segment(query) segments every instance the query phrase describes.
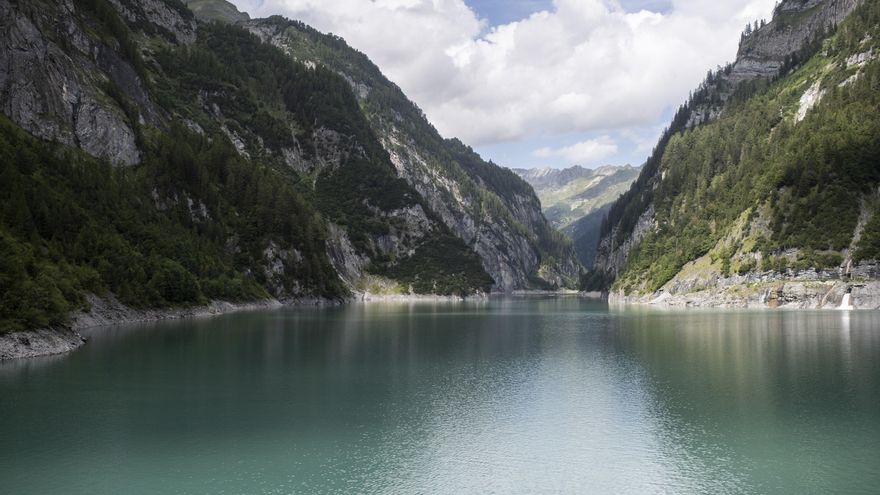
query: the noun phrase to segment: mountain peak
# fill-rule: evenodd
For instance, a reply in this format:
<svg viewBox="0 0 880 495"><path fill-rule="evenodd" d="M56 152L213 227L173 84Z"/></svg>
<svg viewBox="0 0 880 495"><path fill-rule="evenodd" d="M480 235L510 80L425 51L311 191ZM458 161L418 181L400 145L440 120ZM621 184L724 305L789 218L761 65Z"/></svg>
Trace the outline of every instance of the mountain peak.
<svg viewBox="0 0 880 495"><path fill-rule="evenodd" d="M233 24L250 20L249 14L239 11L235 5L225 0L182 0L196 16L200 20L207 22L218 21Z"/></svg>

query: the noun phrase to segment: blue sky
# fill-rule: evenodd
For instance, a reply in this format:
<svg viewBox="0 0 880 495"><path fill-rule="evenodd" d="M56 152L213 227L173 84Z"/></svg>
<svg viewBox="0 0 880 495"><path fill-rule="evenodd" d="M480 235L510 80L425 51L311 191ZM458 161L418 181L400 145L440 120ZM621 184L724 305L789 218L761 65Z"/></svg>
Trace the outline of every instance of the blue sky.
<svg viewBox="0 0 880 495"><path fill-rule="evenodd" d="M642 164L674 111L701 82L707 71L734 59L741 30L746 23L769 15L776 0L492 0L231 0L254 18L278 14L303 21L322 31L334 33L365 54L420 107L443 136L459 138L499 165L522 168Z"/></svg>
<svg viewBox="0 0 880 495"><path fill-rule="evenodd" d="M482 17L488 20L491 25L495 26L521 20L533 13L552 8L552 0L466 0L467 4Z"/></svg>
<svg viewBox="0 0 880 495"><path fill-rule="evenodd" d="M467 4L483 18L488 20L492 26L496 26L521 20L536 12L553 9L553 0L465 0ZM643 9L666 14L671 8L671 0L620 0L621 6L628 11L635 12Z"/></svg>

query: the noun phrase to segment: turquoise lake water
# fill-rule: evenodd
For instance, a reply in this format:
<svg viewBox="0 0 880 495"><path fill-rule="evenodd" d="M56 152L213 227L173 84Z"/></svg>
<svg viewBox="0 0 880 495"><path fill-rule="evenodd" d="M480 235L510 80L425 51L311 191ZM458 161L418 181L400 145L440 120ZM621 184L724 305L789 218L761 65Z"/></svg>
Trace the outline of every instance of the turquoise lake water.
<svg viewBox="0 0 880 495"><path fill-rule="evenodd" d="M0 494L513 493L686 493L737 494L880 493L880 312L794 311L669 311L613 308L583 299L528 297L469 303L378 303L337 308L264 311L200 319L94 329L86 346L69 355L0 363Z"/></svg>

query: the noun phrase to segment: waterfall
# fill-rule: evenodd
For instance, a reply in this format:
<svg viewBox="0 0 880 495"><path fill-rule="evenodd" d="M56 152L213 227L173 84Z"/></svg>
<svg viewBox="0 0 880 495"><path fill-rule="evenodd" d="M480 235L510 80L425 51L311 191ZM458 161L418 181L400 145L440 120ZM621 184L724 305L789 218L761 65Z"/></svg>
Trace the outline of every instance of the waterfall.
<svg viewBox="0 0 880 495"><path fill-rule="evenodd" d="M847 292L844 296L842 301L841 304L838 309L843 310L852 310L853 308L852 304L851 303L851 293Z"/></svg>

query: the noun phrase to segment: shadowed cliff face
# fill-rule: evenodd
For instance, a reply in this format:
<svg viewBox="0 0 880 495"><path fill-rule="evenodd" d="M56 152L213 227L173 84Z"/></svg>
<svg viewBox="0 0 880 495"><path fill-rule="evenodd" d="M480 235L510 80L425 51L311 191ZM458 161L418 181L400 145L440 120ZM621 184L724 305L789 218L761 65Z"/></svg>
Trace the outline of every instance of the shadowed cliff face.
<svg viewBox="0 0 880 495"><path fill-rule="evenodd" d="M129 63L122 60L113 50L89 37L74 16L76 8L73 2L51 3L36 2L12 3L7 0L0 0L0 29L2 33L0 56L0 107L7 116L38 137L78 147L95 156L104 157L117 164L132 165L141 161L131 124L116 106L106 101L98 88L109 80L117 84L147 107L151 106L141 81Z"/></svg>
<svg viewBox="0 0 880 495"><path fill-rule="evenodd" d="M748 86L775 79L786 66L806 62L798 59L807 45L818 41L846 18L861 2L857 0L785 0L776 7L773 19L765 25L743 37L736 60L726 68L712 75L699 87L700 101L692 100L683 106L670 128L669 136L665 136L636 183L627 195L612 207L610 222L603 228L594 269L605 274L606 279L613 279L626 267L632 250L639 246L644 237L657 229L655 205L652 201L653 193L665 178L665 173L659 165L669 138L682 131L710 123L725 115L728 100L737 98L737 92Z"/></svg>

